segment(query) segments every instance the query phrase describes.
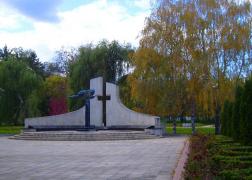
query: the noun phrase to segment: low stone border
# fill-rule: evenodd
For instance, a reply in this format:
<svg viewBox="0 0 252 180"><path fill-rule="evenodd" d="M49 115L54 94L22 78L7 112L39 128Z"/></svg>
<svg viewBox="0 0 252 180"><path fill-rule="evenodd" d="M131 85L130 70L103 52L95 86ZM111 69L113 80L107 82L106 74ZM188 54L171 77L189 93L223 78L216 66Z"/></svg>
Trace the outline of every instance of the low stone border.
<svg viewBox="0 0 252 180"><path fill-rule="evenodd" d="M184 179L183 176L184 169L186 161L187 161L189 150L189 140L186 140L185 144L184 145L183 149L178 162L176 167L174 171L173 178L171 179L176 180L180 180Z"/></svg>

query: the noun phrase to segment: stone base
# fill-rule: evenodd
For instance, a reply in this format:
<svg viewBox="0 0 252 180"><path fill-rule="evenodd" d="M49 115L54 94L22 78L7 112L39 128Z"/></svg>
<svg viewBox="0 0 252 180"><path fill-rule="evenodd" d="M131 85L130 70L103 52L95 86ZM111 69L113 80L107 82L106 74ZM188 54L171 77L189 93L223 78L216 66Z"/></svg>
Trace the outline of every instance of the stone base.
<svg viewBox="0 0 252 180"><path fill-rule="evenodd" d="M159 136L161 137L167 135L167 134L164 127L156 127L152 126L150 127L145 129L144 131L149 134Z"/></svg>
<svg viewBox="0 0 252 180"><path fill-rule="evenodd" d="M24 132L19 135L16 135L12 137L10 137L10 139L23 140L35 140L54 141L101 141L122 140L127 140L148 139L153 139L160 138L159 136L153 135L146 133L143 131L117 130L101 130L99 131L51 131L31 132Z"/></svg>
<svg viewBox="0 0 252 180"><path fill-rule="evenodd" d="M125 130L140 131L144 131L144 129L148 128L145 126L125 125L116 125L118 126L114 126L100 127L96 127L97 130Z"/></svg>
<svg viewBox="0 0 252 180"><path fill-rule="evenodd" d="M56 131L73 130L85 131L92 130L96 130L95 126L93 125L89 126L91 127L79 126L29 126L29 128L26 128L22 131L26 132L47 131Z"/></svg>

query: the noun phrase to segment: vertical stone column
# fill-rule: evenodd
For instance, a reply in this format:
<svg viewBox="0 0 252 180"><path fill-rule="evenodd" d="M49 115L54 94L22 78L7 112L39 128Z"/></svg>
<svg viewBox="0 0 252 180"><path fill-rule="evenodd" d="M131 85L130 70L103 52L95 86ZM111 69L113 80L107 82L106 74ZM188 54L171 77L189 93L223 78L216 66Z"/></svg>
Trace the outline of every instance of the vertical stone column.
<svg viewBox="0 0 252 180"><path fill-rule="evenodd" d="M102 77L98 77L90 80L90 89L94 89L95 91L95 95L96 97L90 100L90 121L91 125L96 125L94 126L99 127L103 126L102 121L102 101L98 101L97 96L98 95L102 95Z"/></svg>

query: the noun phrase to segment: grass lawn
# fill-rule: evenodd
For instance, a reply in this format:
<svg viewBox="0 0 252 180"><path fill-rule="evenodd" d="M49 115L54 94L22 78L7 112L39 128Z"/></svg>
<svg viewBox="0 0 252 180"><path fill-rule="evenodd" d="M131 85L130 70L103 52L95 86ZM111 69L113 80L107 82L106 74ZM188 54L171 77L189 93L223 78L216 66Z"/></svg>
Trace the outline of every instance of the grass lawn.
<svg viewBox="0 0 252 180"><path fill-rule="evenodd" d="M213 127L202 127L198 126L200 127L196 127L196 132L204 134L214 134L215 132L215 128ZM188 135L192 134L192 128L178 127L175 129L177 130L177 134L184 134ZM166 129L167 133L169 133L169 134L173 132L172 128L173 129L171 126L167 126Z"/></svg>
<svg viewBox="0 0 252 180"><path fill-rule="evenodd" d="M199 123L195 123L196 125L196 127L206 126L213 125L211 124L207 124ZM182 127L182 124L184 123L178 122L176 122L177 127ZM167 122L166 124L171 127L172 125L173 127L173 123L171 122Z"/></svg>
<svg viewBox="0 0 252 180"><path fill-rule="evenodd" d="M23 127L24 126L0 126L0 134L16 134L20 133L20 132Z"/></svg>

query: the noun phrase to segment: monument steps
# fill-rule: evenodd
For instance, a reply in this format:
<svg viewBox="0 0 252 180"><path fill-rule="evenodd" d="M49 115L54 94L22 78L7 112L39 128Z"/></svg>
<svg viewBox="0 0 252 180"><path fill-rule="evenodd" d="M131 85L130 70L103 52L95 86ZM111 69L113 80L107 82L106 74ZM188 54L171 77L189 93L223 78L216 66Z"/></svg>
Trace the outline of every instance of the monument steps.
<svg viewBox="0 0 252 180"><path fill-rule="evenodd" d="M59 141L96 141L117 140L129 140L148 139L152 139L159 138L161 137L149 134L148 134L144 132L115 132L105 132L107 131L99 132L101 131L93 132L64 132L49 132L44 131L46 132L24 132L18 135L17 135L10 137L10 139L25 140L38 140Z"/></svg>

